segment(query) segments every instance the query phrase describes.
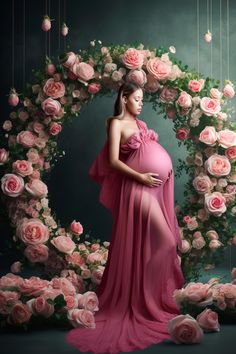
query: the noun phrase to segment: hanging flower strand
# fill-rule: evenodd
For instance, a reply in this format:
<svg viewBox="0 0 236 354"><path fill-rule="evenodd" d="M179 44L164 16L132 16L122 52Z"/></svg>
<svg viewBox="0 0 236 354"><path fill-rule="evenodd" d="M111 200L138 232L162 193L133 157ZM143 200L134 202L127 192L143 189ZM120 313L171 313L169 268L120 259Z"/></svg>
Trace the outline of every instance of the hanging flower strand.
<svg viewBox="0 0 236 354"><path fill-rule="evenodd" d="M42 28L42 30L46 32L50 30L51 28L51 21L55 20L54 19L50 19L50 17L48 15L44 15L41 28Z"/></svg>
<svg viewBox="0 0 236 354"><path fill-rule="evenodd" d="M61 29L61 33L63 36L67 36L69 30L68 26L64 23L63 22Z"/></svg>

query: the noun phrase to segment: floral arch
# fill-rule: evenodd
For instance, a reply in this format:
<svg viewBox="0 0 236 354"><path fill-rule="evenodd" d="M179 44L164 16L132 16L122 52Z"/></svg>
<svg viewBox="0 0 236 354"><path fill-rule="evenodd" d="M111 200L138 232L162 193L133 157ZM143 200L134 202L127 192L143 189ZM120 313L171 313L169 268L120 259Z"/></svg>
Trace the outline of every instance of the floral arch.
<svg viewBox="0 0 236 354"><path fill-rule="evenodd" d="M61 55L58 61L47 57L45 70L35 72L35 83L27 85L25 92L20 99L13 88L9 96L9 103L13 108L8 119L3 124L0 153L2 200L6 208L14 233L13 240L22 251L23 259L14 263L11 270L16 273L23 262L41 266L43 277L62 276L70 280L78 292L91 291L100 283L108 255L109 242L101 242L83 234L83 227L79 221L73 220L69 226L62 227L49 205L47 185L43 181L45 176L49 173L60 153L57 143L57 137L66 122L79 115L82 107L96 96L102 96L117 90L124 80L136 81L144 87L144 101L152 104L153 109L172 121L178 144L186 145L188 153L186 161L180 161L175 174L180 176L183 169L189 174L189 181L186 185L184 193L186 200L182 206L176 205L176 211L182 236L182 245L179 251L182 267L186 280L198 279L201 267L209 270L222 259L223 251L228 244L236 245L236 233L233 228L233 222L236 212L235 196L236 190L236 139L235 126L230 120L232 112L227 103L234 95L234 86L230 81L226 81L220 90L220 82L189 69L174 57L175 48L146 48L142 45L113 45L106 47L99 41L93 41L86 50L80 50L78 54L71 52ZM59 285L54 277L55 290ZM36 281L38 288L40 279ZM49 280L41 280L42 284Z"/></svg>

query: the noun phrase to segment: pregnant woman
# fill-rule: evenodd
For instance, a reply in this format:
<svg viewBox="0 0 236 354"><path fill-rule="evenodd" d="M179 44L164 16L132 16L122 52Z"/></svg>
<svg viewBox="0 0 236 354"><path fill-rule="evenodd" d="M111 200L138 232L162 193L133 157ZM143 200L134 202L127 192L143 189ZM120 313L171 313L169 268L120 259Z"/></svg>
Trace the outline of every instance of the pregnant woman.
<svg viewBox="0 0 236 354"><path fill-rule="evenodd" d="M105 353L116 353L132 351L144 348L170 338L167 329L167 321L179 314L179 309L173 298L173 290L184 287L184 279L177 253L177 246L180 242L180 234L177 220L174 209L174 179L172 162L168 153L158 142L158 134L153 130L148 128L145 122L137 117L141 113L143 102L143 89L136 84L131 82L126 82L120 87L114 109L114 116L107 120L107 132L108 138L89 171L90 176L101 185L99 201L111 211L113 220L112 232L107 261L101 282L96 291L99 302L99 310L95 315L96 329L82 327L71 330L67 335L67 341L82 352Z"/></svg>

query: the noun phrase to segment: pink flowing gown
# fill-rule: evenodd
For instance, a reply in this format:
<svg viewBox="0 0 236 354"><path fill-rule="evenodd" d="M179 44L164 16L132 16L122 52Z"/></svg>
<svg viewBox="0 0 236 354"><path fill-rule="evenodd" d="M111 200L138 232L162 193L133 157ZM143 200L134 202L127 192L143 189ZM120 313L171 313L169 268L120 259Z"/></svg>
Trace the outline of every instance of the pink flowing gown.
<svg viewBox="0 0 236 354"><path fill-rule="evenodd" d="M180 241L180 232L174 208L174 178L172 162L168 153L158 142L158 134L153 130L148 128L144 121L136 119L139 132L131 135L126 143L120 145L120 154L119 158L129 166L139 172L157 172L163 181L162 185L154 187L147 186L111 168L108 159L108 139L89 170L89 176L101 185L99 200L107 208L111 210L113 219L112 232L107 261L101 282L96 291L99 302L99 309L95 314L96 329L81 327L70 330L66 337L67 342L82 352L105 353L113 353L126 352L142 349L170 338L167 328L167 321L181 313L173 298L173 290L184 287L184 279L177 253L176 248Z"/></svg>

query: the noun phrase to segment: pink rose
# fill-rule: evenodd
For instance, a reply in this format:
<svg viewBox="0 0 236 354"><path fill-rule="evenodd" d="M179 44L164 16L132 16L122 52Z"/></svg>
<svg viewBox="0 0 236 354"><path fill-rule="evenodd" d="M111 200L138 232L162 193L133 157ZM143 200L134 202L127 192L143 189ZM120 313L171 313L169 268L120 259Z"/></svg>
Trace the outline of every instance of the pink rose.
<svg viewBox="0 0 236 354"><path fill-rule="evenodd" d="M59 236L52 239L51 242L54 246L56 248L61 252L64 253L68 254L72 254L76 246L74 242L72 241L70 237L64 236Z"/></svg>
<svg viewBox="0 0 236 354"><path fill-rule="evenodd" d="M183 239L181 243L181 246L179 248L180 252L182 253L186 253L191 249L191 245L188 240Z"/></svg>
<svg viewBox="0 0 236 354"><path fill-rule="evenodd" d="M142 52L141 51L134 48L129 48L129 49L125 51L125 52L121 57L122 60L125 66L130 69L141 69L142 66L144 61L144 56Z"/></svg>
<svg viewBox="0 0 236 354"><path fill-rule="evenodd" d="M101 90L101 84L99 83L92 83L88 85L88 92L92 94L95 94Z"/></svg>
<svg viewBox="0 0 236 354"><path fill-rule="evenodd" d="M29 182L25 184L25 188L29 193L35 197L40 197L38 198L46 197L48 193L48 189L46 184L39 179L30 179L30 181Z"/></svg>
<svg viewBox="0 0 236 354"><path fill-rule="evenodd" d="M198 237L194 239L193 239L192 243L192 247L199 250L203 248L206 244L206 243L203 237L201 236L199 237Z"/></svg>
<svg viewBox="0 0 236 354"><path fill-rule="evenodd" d="M58 113L59 115L61 109L61 105L60 102L49 97L41 103L41 106L46 115L58 116Z"/></svg>
<svg viewBox="0 0 236 354"><path fill-rule="evenodd" d="M77 327L81 325L84 327L89 328L96 328L94 316L92 312L88 310L82 309L71 309L73 310L69 310L67 315L68 319L73 326L73 327Z"/></svg>
<svg viewBox="0 0 236 354"><path fill-rule="evenodd" d="M38 315L42 316L46 318L50 317L54 312L54 307L53 305L48 303L48 302L43 295L41 295L34 299L29 300L27 303L27 304L34 315Z"/></svg>
<svg viewBox="0 0 236 354"><path fill-rule="evenodd" d="M54 64L50 63L48 65L47 63L46 70L47 74L51 76L56 72L56 68Z"/></svg>
<svg viewBox="0 0 236 354"><path fill-rule="evenodd" d="M211 240L209 243L209 248L213 250L216 249L217 249L223 245L219 240L213 239L215 240Z"/></svg>
<svg viewBox="0 0 236 354"><path fill-rule="evenodd" d="M76 290L74 286L70 280L64 277L56 277L51 280L52 287L55 289L60 289L64 295L73 295L73 297L76 293Z"/></svg>
<svg viewBox="0 0 236 354"><path fill-rule="evenodd" d="M28 148L34 146L36 137L31 131L21 131L21 132L17 134L16 141L23 146Z"/></svg>
<svg viewBox="0 0 236 354"><path fill-rule="evenodd" d="M63 97L65 93L65 87L63 83L64 82L56 81L52 78L51 78L47 80L43 88L44 93L48 96L55 99L58 98Z"/></svg>
<svg viewBox="0 0 236 354"><path fill-rule="evenodd" d="M182 91L179 96L179 97L177 101L178 105L183 108L188 108L192 106L192 101L191 94L190 96L187 92L183 91Z"/></svg>
<svg viewBox="0 0 236 354"><path fill-rule="evenodd" d="M88 310L89 310L92 312L97 311L99 310L98 305L98 298L95 292L89 291L88 291L83 294L78 296L78 307L81 308Z"/></svg>
<svg viewBox="0 0 236 354"><path fill-rule="evenodd" d="M70 230L73 234L78 235L82 234L83 232L83 227L80 222L76 222L74 219L70 226Z"/></svg>
<svg viewBox="0 0 236 354"><path fill-rule="evenodd" d="M68 311L69 310L70 310L74 309L78 307L78 300L74 297L76 296L68 295L64 295L64 299L66 302L66 304L64 308Z"/></svg>
<svg viewBox="0 0 236 354"><path fill-rule="evenodd" d="M49 255L47 246L43 244L38 244L36 245L29 245L25 248L24 253L24 254L31 263L37 263L35 262L43 263L47 261Z"/></svg>
<svg viewBox="0 0 236 354"><path fill-rule="evenodd" d="M22 194L22 193L24 189L24 181L22 177L14 174L8 173L10 174L5 174L1 179L1 186L3 193L11 197L17 197Z"/></svg>
<svg viewBox="0 0 236 354"><path fill-rule="evenodd" d="M187 224L187 228L190 230L193 230L197 228L198 227L198 223L196 219L196 217L192 217L188 220Z"/></svg>
<svg viewBox="0 0 236 354"><path fill-rule="evenodd" d="M206 80L201 79L199 80L190 80L188 84L188 88L193 92L200 92L202 89L204 85L205 81Z"/></svg>
<svg viewBox="0 0 236 354"><path fill-rule="evenodd" d="M176 138L180 140L184 140L188 137L189 133L189 129L185 128L178 128L176 131Z"/></svg>
<svg viewBox="0 0 236 354"><path fill-rule="evenodd" d="M11 266L11 268L10 268L12 273L20 273L21 271L22 263L19 261L14 262Z"/></svg>
<svg viewBox="0 0 236 354"><path fill-rule="evenodd" d="M235 162L236 160L236 146L232 146L226 149L228 150L225 150L225 154L228 159L232 162Z"/></svg>
<svg viewBox="0 0 236 354"><path fill-rule="evenodd" d="M64 66L68 68L71 68L78 58L74 52L68 52L64 58L60 58L63 65Z"/></svg>
<svg viewBox="0 0 236 354"><path fill-rule="evenodd" d="M130 82L131 81L138 83L140 86L144 86L147 81L146 73L141 69L139 70L134 69L136 70L132 70L128 73L127 78Z"/></svg>
<svg viewBox="0 0 236 354"><path fill-rule="evenodd" d="M231 165L227 157L222 155L214 154L213 153L205 162L205 167L211 175L218 177L227 175L230 173L231 169Z"/></svg>
<svg viewBox="0 0 236 354"><path fill-rule="evenodd" d="M0 151L0 165L2 165L6 163L8 161L9 157L9 151L5 151L7 150L5 148L1 148Z"/></svg>
<svg viewBox="0 0 236 354"><path fill-rule="evenodd" d="M30 319L32 314L27 305L24 304L20 302L13 306L9 319L9 322L15 325L21 325L21 324L29 322Z"/></svg>
<svg viewBox="0 0 236 354"><path fill-rule="evenodd" d="M198 282L189 282L185 288L185 296L188 301L192 303L198 303L204 301L211 296L210 286L209 284L205 284Z"/></svg>
<svg viewBox="0 0 236 354"><path fill-rule="evenodd" d="M102 261L103 257L102 254L95 252L90 253L87 257L87 263L92 264L90 263L98 262Z"/></svg>
<svg viewBox="0 0 236 354"><path fill-rule="evenodd" d="M37 164L37 163L39 159L39 155L37 149L33 148L30 148L26 154L28 158L29 161L33 164Z"/></svg>
<svg viewBox="0 0 236 354"><path fill-rule="evenodd" d="M199 140L204 143L211 146L214 146L216 143L218 136L214 126L206 126L201 132L199 136Z"/></svg>
<svg viewBox="0 0 236 354"><path fill-rule="evenodd" d="M160 98L161 102L166 103L174 102L178 95L178 91L175 89L171 87L164 86L160 94Z"/></svg>
<svg viewBox="0 0 236 354"><path fill-rule="evenodd" d="M28 279L24 279L22 283L20 284L19 289L19 290L22 294L23 295L30 297L35 296L33 297L40 296L46 290L50 283L48 281L35 276L33 276Z"/></svg>
<svg viewBox="0 0 236 354"><path fill-rule="evenodd" d="M11 120L5 120L3 124L3 129L7 131L10 131L12 127L12 123Z"/></svg>
<svg viewBox="0 0 236 354"><path fill-rule="evenodd" d="M100 284L101 282L104 270L104 267L100 266L98 268L93 270L91 276L91 281L96 284Z"/></svg>
<svg viewBox="0 0 236 354"><path fill-rule="evenodd" d="M175 108L173 107L166 107L166 113L169 119L174 119L176 117L176 113L177 113Z"/></svg>
<svg viewBox="0 0 236 354"><path fill-rule="evenodd" d="M222 93L216 88L211 88L210 93L211 98L216 99L220 99L222 95Z"/></svg>
<svg viewBox="0 0 236 354"><path fill-rule="evenodd" d="M219 100L210 98L211 97L204 97L201 99L200 106L205 115L210 116L217 114L221 111L221 108Z"/></svg>
<svg viewBox="0 0 236 354"><path fill-rule="evenodd" d="M171 337L176 344L185 343L200 343L203 339L204 334L203 331L196 320L191 316L188 314L184 315L179 315L175 317L168 321L168 331L171 336Z"/></svg>
<svg viewBox="0 0 236 354"><path fill-rule="evenodd" d="M28 161L24 160L17 160L12 163L13 168L13 172L14 172L23 177L24 177L31 174L33 171L32 163Z"/></svg>
<svg viewBox="0 0 236 354"><path fill-rule="evenodd" d="M206 236L207 236L209 240L217 240L219 238L218 233L214 230L209 230L208 232L207 230Z"/></svg>
<svg viewBox="0 0 236 354"><path fill-rule="evenodd" d="M1 277L0 280L0 288L5 290L9 289L14 288L18 289L21 284L23 283L23 278L17 275L11 273L7 273L6 275Z"/></svg>
<svg viewBox="0 0 236 354"><path fill-rule="evenodd" d="M62 128L61 124L54 122L50 125L49 130L50 134L54 136L58 134L60 131L61 133Z"/></svg>
<svg viewBox="0 0 236 354"><path fill-rule="evenodd" d="M147 80L146 84L145 85L145 90L150 93L154 93L155 92L160 88L160 84L158 80L152 75L148 73L146 76Z"/></svg>
<svg viewBox="0 0 236 354"><path fill-rule="evenodd" d="M219 332L220 330L220 326L218 320L218 314L210 309L206 309L198 315L196 319L201 328L205 331L203 332Z"/></svg>
<svg viewBox="0 0 236 354"><path fill-rule="evenodd" d="M75 63L72 67L71 69L73 73L83 81L85 81L85 82L93 78L94 76L94 70L92 66L91 65L84 62L80 62L79 64Z"/></svg>
<svg viewBox="0 0 236 354"><path fill-rule="evenodd" d="M41 244L47 242L47 241L49 237L49 231L46 225L43 224L39 219L33 218L30 219L24 218L22 222L18 225L17 226L16 231L16 235L27 245L36 245Z"/></svg>
<svg viewBox="0 0 236 354"><path fill-rule="evenodd" d="M225 204L226 200L223 195L219 192L214 192L210 194L205 194L205 206L206 208L209 212L210 213L216 216L221 216L226 210L226 206Z"/></svg>
<svg viewBox="0 0 236 354"><path fill-rule="evenodd" d="M148 72L153 75L156 79L161 80L167 80L169 76L171 73L171 64L163 61L160 58L156 57L155 58L149 59L146 65Z"/></svg>
<svg viewBox="0 0 236 354"><path fill-rule="evenodd" d="M209 177L210 176L205 175L202 173L195 177L192 183L195 189L199 194L203 194L210 191L213 187L212 183Z"/></svg>
<svg viewBox="0 0 236 354"><path fill-rule="evenodd" d="M234 97L235 93L233 86L229 84L226 84L223 90L223 92L224 96L230 99Z"/></svg>
<svg viewBox="0 0 236 354"><path fill-rule="evenodd" d="M236 134L235 132L228 129L223 130L218 132L218 137L219 145L223 147L223 148L227 148L232 146L236 146Z"/></svg>
<svg viewBox="0 0 236 354"><path fill-rule="evenodd" d="M66 260L67 262L80 267L85 265L85 262L83 258L80 254L79 252L74 252L70 255L66 255Z"/></svg>

